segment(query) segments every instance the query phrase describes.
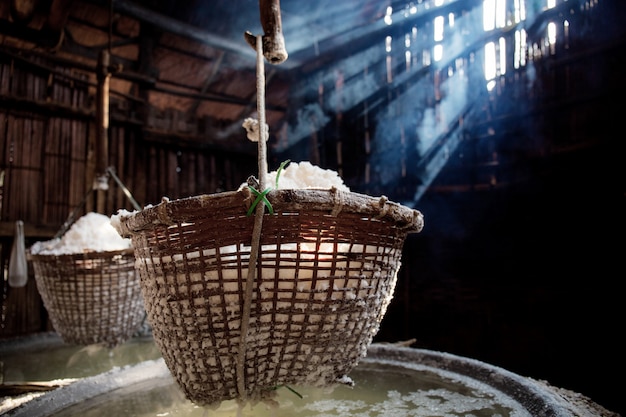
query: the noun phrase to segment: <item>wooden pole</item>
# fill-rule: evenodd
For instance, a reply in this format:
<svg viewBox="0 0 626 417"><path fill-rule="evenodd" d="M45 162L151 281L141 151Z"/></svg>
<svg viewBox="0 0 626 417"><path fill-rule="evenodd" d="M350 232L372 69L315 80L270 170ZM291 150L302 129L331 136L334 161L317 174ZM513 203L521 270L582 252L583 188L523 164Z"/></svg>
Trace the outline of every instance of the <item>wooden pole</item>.
<svg viewBox="0 0 626 417"><path fill-rule="evenodd" d="M282 31L282 20L280 10L280 0L259 0L260 16L262 27L264 31L264 35L262 36L263 54L270 64L279 64L287 60L288 56L285 46L284 37ZM248 31L244 33L244 37L248 44L256 50L256 36Z"/></svg>
<svg viewBox="0 0 626 417"><path fill-rule="evenodd" d="M108 188L108 181L107 170L109 157L108 146L109 110L109 88L111 75L109 71L110 63L110 56L109 51L105 49L100 52L99 57L97 74L98 82L96 110L96 127L97 131L96 144L96 169L93 186L97 191L96 198L97 196L96 211L99 213L105 213L106 191Z"/></svg>

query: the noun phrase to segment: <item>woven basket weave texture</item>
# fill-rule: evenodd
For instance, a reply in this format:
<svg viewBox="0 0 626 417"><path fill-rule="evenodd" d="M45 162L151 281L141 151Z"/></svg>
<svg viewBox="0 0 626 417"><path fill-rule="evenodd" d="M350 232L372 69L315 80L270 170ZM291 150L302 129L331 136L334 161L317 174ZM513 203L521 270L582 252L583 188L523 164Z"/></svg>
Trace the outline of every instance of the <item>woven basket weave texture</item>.
<svg viewBox="0 0 626 417"><path fill-rule="evenodd" d="M66 343L81 345L100 343L113 347L127 341L140 326L145 315L145 309L142 296L139 276L134 267L135 259L132 249L126 250L102 252L90 252L75 254L52 255L48 254L27 254L33 265L37 287L55 330Z"/></svg>
<svg viewBox="0 0 626 417"><path fill-rule="evenodd" d="M407 233L421 228L421 214L407 209L401 220L386 218L389 207L381 211L378 199L365 200L381 218L376 218L368 213L345 208L352 205L344 199L339 211L336 193L316 192L312 194L269 194L276 213L264 215L248 334L245 347L245 399L262 400L272 397L276 386L301 385L325 386L338 383L366 353L393 295L403 244ZM171 372L189 399L200 405L207 405L230 399L241 399L237 384L237 357L241 344L242 311L251 245L254 216L245 216L252 197L243 191L164 202L122 220L122 231L132 239L149 319L155 339Z"/></svg>

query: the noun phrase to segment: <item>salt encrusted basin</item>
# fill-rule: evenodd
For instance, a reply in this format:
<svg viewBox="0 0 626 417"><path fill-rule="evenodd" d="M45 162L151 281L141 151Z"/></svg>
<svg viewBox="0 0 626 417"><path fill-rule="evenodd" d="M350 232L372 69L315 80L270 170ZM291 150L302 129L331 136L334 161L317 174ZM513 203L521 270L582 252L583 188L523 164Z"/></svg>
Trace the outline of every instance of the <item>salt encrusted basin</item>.
<svg viewBox="0 0 626 417"><path fill-rule="evenodd" d="M5 384L83 378L97 375L112 369L136 364L147 360L158 359L161 355L150 334L148 325L143 325L136 335L125 342L113 348L108 347L103 344L94 344L86 346L66 343L57 332L48 332L10 339L0 340L0 380Z"/></svg>
<svg viewBox="0 0 626 417"><path fill-rule="evenodd" d="M66 385L79 379L94 376L108 371L140 363L147 360L159 359L161 355L149 333L149 328L146 324L133 338L113 348L100 344L85 346L65 343L57 332L48 332L13 338L0 340L0 414L34 398L55 387Z"/></svg>
<svg viewBox="0 0 626 417"><path fill-rule="evenodd" d="M83 379L40 396L5 413L7 417L45 416L63 417L79 415L86 417L121 415L126 417L141 416L196 416L200 417L253 416L315 416L319 417L348 416L457 416L609 416L614 415L581 395L553 387L543 382L529 379L483 362L440 352L373 343L368 350L368 354L350 374L356 385L352 388L341 385L327 389L299 387L280 388L277 397L279 407L272 409L263 403L239 409L235 401L225 401L217 408L210 409L199 407L187 399L175 382L162 359L148 360Z"/></svg>

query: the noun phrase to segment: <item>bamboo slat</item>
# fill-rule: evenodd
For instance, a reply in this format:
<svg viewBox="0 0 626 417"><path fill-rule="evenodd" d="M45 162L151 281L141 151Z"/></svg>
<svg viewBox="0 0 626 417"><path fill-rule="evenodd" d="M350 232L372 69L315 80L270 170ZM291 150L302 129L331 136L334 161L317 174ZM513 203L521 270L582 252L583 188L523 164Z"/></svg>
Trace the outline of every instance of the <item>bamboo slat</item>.
<svg viewBox="0 0 626 417"><path fill-rule="evenodd" d="M7 163L7 149L8 145L7 136L8 136L7 131L7 112L0 112L0 132L4 139L0 145L0 167L5 167ZM0 70L1 72L1 65ZM1 79L1 73L0 76Z"/></svg>
<svg viewBox="0 0 626 417"><path fill-rule="evenodd" d="M67 161L63 156L63 139L65 134L63 128L63 120L55 117L50 119L49 130L46 139L46 152L44 164L44 177L46 182L44 203L46 206L46 221L52 223L62 224L68 215L68 194L69 183L66 179L70 178L65 166Z"/></svg>
<svg viewBox="0 0 626 417"><path fill-rule="evenodd" d="M46 120L42 119L38 119L34 126L32 140L32 149L30 150L31 162L33 168L33 172L36 172L36 181L33 185L34 196L32 201L40 202L43 191L43 170L42 172L44 154L45 140L45 136L47 124ZM40 223L43 215L41 204L34 204L32 211L36 217L27 222Z"/></svg>
<svg viewBox="0 0 626 417"><path fill-rule="evenodd" d="M11 62L0 62L0 92L5 94L9 91L10 83L11 66Z"/></svg>
<svg viewBox="0 0 626 417"><path fill-rule="evenodd" d="M203 154L203 157L198 159L195 170L196 189L194 194L203 194L212 192L207 188L207 173L208 159Z"/></svg>
<svg viewBox="0 0 626 417"><path fill-rule="evenodd" d="M194 154L182 154L178 159L178 174L180 181L180 192L181 196L189 196L194 195L195 188L195 177L193 174L195 163L196 162Z"/></svg>
<svg viewBox="0 0 626 417"><path fill-rule="evenodd" d="M237 188L241 182L241 181L235 186L234 182L230 177L229 175L224 175L225 185L225 190L232 190ZM223 169L223 173L231 174L232 176L233 172L233 168L231 165L230 161L224 159L223 164L224 164ZM259 170L255 170L250 173L253 174L255 173Z"/></svg>
<svg viewBox="0 0 626 417"><path fill-rule="evenodd" d="M212 192L214 192L218 191L219 183L217 177L216 159L215 155L211 155L210 158L210 188Z"/></svg>
<svg viewBox="0 0 626 417"><path fill-rule="evenodd" d="M179 189L177 185L177 176L176 169L178 165L176 155L168 150L164 150L162 154L163 158L163 166L165 166L164 172L165 176L167 195L171 198L178 198L179 194Z"/></svg>
<svg viewBox="0 0 626 417"><path fill-rule="evenodd" d="M149 153L149 157L147 162L148 166L146 170L148 176L147 179L147 189L148 197L146 201L147 202L155 203L159 202L162 196L160 196L157 190L161 190L159 182L159 169L158 150L154 147L150 145Z"/></svg>
<svg viewBox="0 0 626 417"><path fill-rule="evenodd" d="M161 174L159 179L160 181L160 186L164 191L164 196L171 198L176 198L171 196L173 195L168 180L168 170L169 170L167 154L167 150L160 149L158 153L158 161L159 166L163 168L162 169Z"/></svg>
<svg viewBox="0 0 626 417"><path fill-rule="evenodd" d="M70 179L71 177L69 192L69 213L82 203L85 194L91 185L85 176L87 153L87 141L85 129L86 122L77 120L69 121L71 134L69 142L71 145L69 171Z"/></svg>
<svg viewBox="0 0 626 417"><path fill-rule="evenodd" d="M111 163L115 173L120 180L133 194L132 185L129 181L124 165L114 163L114 161L126 161L124 145L124 137L122 129L109 129L109 152ZM114 181L109 178L109 186L112 191L108 193L107 204L107 214L115 214L119 208L127 208L132 210L132 204L130 204L122 188Z"/></svg>
<svg viewBox="0 0 626 417"><path fill-rule="evenodd" d="M8 182L7 194L12 196L10 212L9 213L12 219L24 219L28 210L28 197L26 193L25 172L28 168L28 156L25 150L26 144L30 135L30 124L28 120L22 118L12 117L10 120L10 128L11 136L9 139L11 148L10 163L5 182Z"/></svg>
<svg viewBox="0 0 626 417"><path fill-rule="evenodd" d="M118 161L118 164L125 166L130 188L136 200L143 206L148 202L146 187L147 183L145 174L147 165L146 154L144 150L136 139L135 130L126 130L125 133L124 142L128 149L127 159L123 161Z"/></svg>

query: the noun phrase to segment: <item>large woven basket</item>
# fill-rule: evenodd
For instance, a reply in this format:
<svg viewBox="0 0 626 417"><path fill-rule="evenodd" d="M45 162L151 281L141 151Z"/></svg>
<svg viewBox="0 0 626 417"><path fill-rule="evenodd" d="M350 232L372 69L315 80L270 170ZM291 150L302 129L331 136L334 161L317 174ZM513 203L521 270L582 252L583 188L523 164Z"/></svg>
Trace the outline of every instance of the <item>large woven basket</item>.
<svg viewBox="0 0 626 417"><path fill-rule="evenodd" d="M91 252L57 255L27 253L28 259L32 261L37 287L55 330L66 343L81 345L100 343L110 347L114 347L128 340L140 326L145 315L139 276L134 267L135 259L132 248L118 251Z"/></svg>
<svg viewBox="0 0 626 417"><path fill-rule="evenodd" d="M132 238L147 312L155 340L169 369L189 399L199 405L213 405L223 400L269 400L279 386L325 386L348 380L346 376L366 353L393 295L403 244L408 233L422 230L422 213L389 201L337 190L273 190L267 195L275 214L264 214L247 336L242 340L241 328L254 219L246 214L255 198L247 188L235 191L162 202L138 212L121 215L118 230L122 236ZM242 366L244 382L238 386L238 366ZM244 348L244 364L239 362Z"/></svg>

